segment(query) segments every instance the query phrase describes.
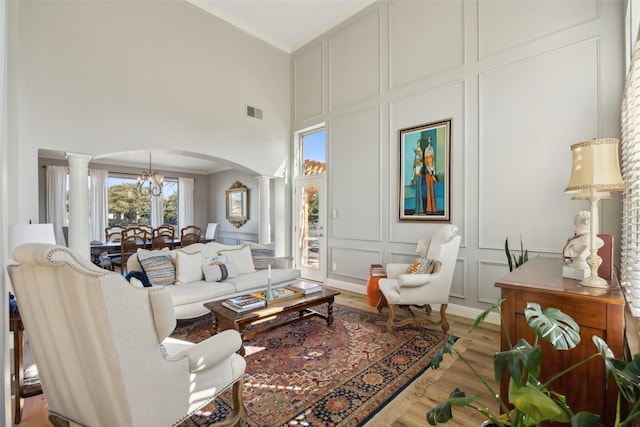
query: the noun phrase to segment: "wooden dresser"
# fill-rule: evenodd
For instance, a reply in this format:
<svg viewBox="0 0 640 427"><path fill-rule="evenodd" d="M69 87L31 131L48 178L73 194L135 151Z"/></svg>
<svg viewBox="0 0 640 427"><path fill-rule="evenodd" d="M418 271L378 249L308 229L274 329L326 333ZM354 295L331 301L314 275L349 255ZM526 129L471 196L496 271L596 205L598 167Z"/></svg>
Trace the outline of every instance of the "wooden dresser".
<svg viewBox="0 0 640 427"><path fill-rule="evenodd" d="M608 344L616 358L623 359L625 301L617 281L613 281L610 288L604 290L580 286L578 281L561 277L563 261L559 258L535 257L494 284L501 289L501 296L506 299L502 306L503 321L508 331L512 344L522 337L532 344L534 335L527 324L523 313L527 302L536 302L543 308L555 307L571 316L580 326L581 343L574 349L569 351L555 351L549 343L542 342L543 354L541 380L544 381L568 366L584 359L597 351L592 339L593 334L602 337ZM617 391L614 381L610 379L609 388L605 386L605 373L602 358L597 358L561 378L552 385L551 389L565 395L570 406L574 412L585 410L601 415L601 420L605 426L613 426ZM501 396L507 396L508 388L508 375L501 383ZM500 349L505 350L509 348L503 327Z"/></svg>

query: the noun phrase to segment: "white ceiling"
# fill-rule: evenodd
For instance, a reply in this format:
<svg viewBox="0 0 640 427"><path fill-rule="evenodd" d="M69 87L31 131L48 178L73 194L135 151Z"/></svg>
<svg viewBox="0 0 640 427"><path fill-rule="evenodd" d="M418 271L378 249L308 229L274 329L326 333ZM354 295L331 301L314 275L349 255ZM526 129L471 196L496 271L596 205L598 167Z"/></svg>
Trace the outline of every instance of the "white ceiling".
<svg viewBox="0 0 640 427"><path fill-rule="evenodd" d="M376 0L185 0L268 43L288 53L292 52L374 2ZM155 150L109 154L92 159L92 163L121 165L144 169L149 169L148 157L151 152L153 170L161 170L180 171L197 174L209 174L233 168L238 170L243 168L208 156L197 156L191 153L183 153ZM40 157L60 159L64 159L65 153L47 150L40 150Z"/></svg>
<svg viewBox="0 0 640 427"><path fill-rule="evenodd" d="M235 26L288 53L292 52L338 24L374 2L376 0L186 0Z"/></svg>

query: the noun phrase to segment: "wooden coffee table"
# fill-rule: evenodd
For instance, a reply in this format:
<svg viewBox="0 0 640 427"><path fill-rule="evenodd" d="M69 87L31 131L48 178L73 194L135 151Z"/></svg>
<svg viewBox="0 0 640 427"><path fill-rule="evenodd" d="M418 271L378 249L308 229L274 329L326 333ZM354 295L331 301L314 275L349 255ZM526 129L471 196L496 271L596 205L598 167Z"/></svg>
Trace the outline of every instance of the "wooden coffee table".
<svg viewBox="0 0 640 427"><path fill-rule="evenodd" d="M203 305L211 311L213 319L212 330L214 334L222 327L235 329L242 335L242 340L309 317L319 317L326 320L328 327L333 324L333 310L334 296L341 294L336 291L322 288L322 291L279 302L272 303L268 306L245 312L236 312L222 305L222 301L207 302ZM299 316L273 324L261 329L253 329L245 333L247 327L255 325L271 320L279 318L283 315L297 311ZM327 303L326 315L311 309L311 308ZM244 347L241 352L244 356Z"/></svg>

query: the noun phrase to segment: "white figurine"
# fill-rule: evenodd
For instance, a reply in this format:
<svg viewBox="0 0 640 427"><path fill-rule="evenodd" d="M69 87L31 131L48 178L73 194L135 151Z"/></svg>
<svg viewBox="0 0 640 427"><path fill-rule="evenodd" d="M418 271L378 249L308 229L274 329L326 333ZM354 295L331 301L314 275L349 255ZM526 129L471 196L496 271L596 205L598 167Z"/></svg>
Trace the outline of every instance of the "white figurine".
<svg viewBox="0 0 640 427"><path fill-rule="evenodd" d="M574 218L574 223L576 227L575 233L567 242L562 251L563 259L567 265L563 266L563 277L581 280L591 275L590 268L585 259L590 255L590 211L579 211ZM596 248L601 248L604 244L602 239L596 238Z"/></svg>

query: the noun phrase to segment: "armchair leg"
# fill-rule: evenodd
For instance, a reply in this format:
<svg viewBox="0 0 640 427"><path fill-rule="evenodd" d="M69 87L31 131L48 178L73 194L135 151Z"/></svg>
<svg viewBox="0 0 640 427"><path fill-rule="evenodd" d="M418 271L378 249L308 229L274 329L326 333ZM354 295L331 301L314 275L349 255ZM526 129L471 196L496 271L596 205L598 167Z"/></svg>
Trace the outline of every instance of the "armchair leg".
<svg viewBox="0 0 640 427"><path fill-rule="evenodd" d="M228 418L223 421L213 424L216 427L223 427L230 426L241 427L247 416L247 412L242 397L244 378L240 378L237 382L233 384L232 392L233 408L233 412Z"/></svg>
<svg viewBox="0 0 640 427"><path fill-rule="evenodd" d="M421 327L425 324L436 325L440 325L443 331L447 332L449 328L449 324L446 318L446 310L449 304L441 304L440 309L440 320L436 321L427 318L425 319L420 319L416 318L414 313L411 310L409 305L401 305L389 304L390 314L386 324L386 330L390 331L394 329L394 327L399 327L411 324L417 327ZM410 317L400 321L396 321L395 316L398 306L408 312ZM431 308L428 304L425 306L418 306L424 308L427 314L431 314Z"/></svg>

